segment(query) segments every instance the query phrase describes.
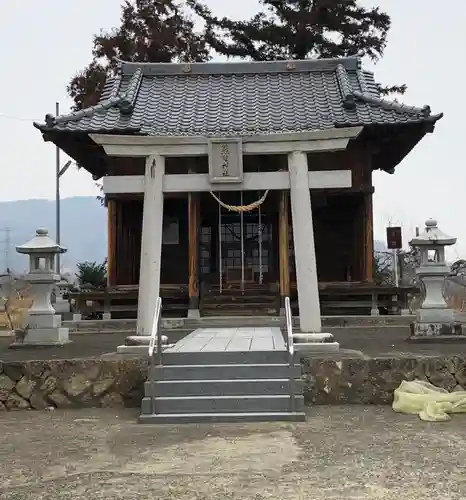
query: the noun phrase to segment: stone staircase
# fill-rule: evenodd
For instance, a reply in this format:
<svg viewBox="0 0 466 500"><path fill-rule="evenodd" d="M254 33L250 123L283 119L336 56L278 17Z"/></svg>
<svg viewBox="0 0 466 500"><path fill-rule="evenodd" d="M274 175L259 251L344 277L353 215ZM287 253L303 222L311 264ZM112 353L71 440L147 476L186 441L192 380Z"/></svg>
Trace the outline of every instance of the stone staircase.
<svg viewBox="0 0 466 500"><path fill-rule="evenodd" d="M163 353L163 365L150 367L148 380L145 384L145 396L142 402L140 423L165 423L169 424L186 423L219 422L299 421L305 420L302 382L299 379L301 372L298 357L291 367L288 361L288 354L287 350L222 351L176 352L176 347Z"/></svg>
<svg viewBox="0 0 466 500"><path fill-rule="evenodd" d="M276 291L272 290L268 284L247 283L242 291L239 284L229 285L223 285L221 294L219 284L212 284L205 286L202 292L200 306L202 316L234 316L238 315L245 316L273 316L277 315L279 307L279 300Z"/></svg>

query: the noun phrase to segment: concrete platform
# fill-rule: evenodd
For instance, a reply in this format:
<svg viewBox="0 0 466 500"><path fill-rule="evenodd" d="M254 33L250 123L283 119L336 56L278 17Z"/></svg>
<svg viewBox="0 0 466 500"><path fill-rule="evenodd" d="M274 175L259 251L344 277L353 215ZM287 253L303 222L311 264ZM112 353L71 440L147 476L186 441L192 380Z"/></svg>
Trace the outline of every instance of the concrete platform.
<svg viewBox="0 0 466 500"><path fill-rule="evenodd" d="M279 327L249 327L239 328L198 328L177 343L173 347L166 350L166 354L186 352L192 353L199 352L240 352L263 351L285 351L286 347L283 336Z"/></svg>
<svg viewBox="0 0 466 500"><path fill-rule="evenodd" d="M433 356L466 355L466 342L458 342L412 343L407 341L410 335L409 326L402 327L396 326L370 327L348 327L329 328L325 329L333 334L336 340L340 345L340 353L331 354L327 356L333 359L339 358L343 352L350 350L353 354L357 351L362 352L367 357L396 357L409 355L420 356ZM103 333L99 334L89 333L70 334L71 343L61 347L39 348L34 347L18 350L8 348L14 337L0 337L0 360L9 361L56 359L71 359L107 356L111 353L115 353L118 345L124 344L128 332L117 332L111 333ZM169 343L174 343L187 334L186 332L163 330L169 339Z"/></svg>
<svg viewBox="0 0 466 500"><path fill-rule="evenodd" d="M162 318L162 329L166 331L183 329L192 331L198 328L218 328L236 326L263 327L284 326L285 322L284 316L236 316L232 317L224 316L215 317L211 316L196 319L192 318ZM379 316L322 316L322 326L326 332L328 328L361 327L408 326L415 320L415 316L381 315ZM136 331L136 319L111 319L109 320L96 320L64 321L63 326L68 327L71 334L84 333L102 333L121 332L125 331L127 335L134 335ZM293 324L295 328L299 327L299 317L293 317Z"/></svg>
<svg viewBox="0 0 466 500"><path fill-rule="evenodd" d="M164 350L163 365L219 365L253 363L277 363L286 361L287 349L283 336L279 327L249 327L244 328L198 328L179 341L172 347Z"/></svg>

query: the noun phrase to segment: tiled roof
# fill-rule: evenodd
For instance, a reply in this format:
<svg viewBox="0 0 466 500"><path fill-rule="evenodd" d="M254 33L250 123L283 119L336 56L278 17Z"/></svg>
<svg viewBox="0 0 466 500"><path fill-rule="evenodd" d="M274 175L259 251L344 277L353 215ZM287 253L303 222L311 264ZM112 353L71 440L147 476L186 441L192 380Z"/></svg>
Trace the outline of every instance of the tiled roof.
<svg viewBox="0 0 466 500"><path fill-rule="evenodd" d="M438 120L442 115L432 115L429 107L413 107L380 98L373 73L362 70L359 58L295 61L174 64L121 62L117 76L107 81L99 103L93 107L58 117L47 115L44 124L34 124L41 130L96 132L133 132L146 135L165 136L202 136L249 135L323 130L340 126L417 123Z"/></svg>

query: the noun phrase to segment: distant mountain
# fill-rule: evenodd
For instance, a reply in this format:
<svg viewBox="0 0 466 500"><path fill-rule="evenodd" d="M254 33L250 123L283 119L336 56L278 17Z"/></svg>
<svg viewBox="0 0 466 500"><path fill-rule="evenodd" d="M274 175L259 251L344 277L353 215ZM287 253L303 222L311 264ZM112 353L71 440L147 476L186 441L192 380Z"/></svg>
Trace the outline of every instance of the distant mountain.
<svg viewBox="0 0 466 500"><path fill-rule="evenodd" d="M107 254L107 211L95 197L72 197L62 199L60 204L61 212L61 243L69 250L61 258L62 267L75 270L76 262L87 261L103 262ZM16 252L15 247L28 241L34 236L37 228L44 227L48 229L51 237L55 239L55 201L35 199L7 202L0 202L0 273L8 267L17 272L23 272L28 266L27 257L20 255Z"/></svg>

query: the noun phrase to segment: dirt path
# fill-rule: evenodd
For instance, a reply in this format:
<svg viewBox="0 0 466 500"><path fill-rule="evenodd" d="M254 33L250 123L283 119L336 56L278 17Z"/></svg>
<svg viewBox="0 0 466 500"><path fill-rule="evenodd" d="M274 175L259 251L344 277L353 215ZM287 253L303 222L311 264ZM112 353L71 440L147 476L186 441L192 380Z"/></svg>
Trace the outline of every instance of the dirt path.
<svg viewBox="0 0 466 500"><path fill-rule="evenodd" d="M450 423L425 424L415 417L394 414L389 407L311 407L307 422L302 424L202 425L156 427L136 425L137 411L86 410L65 412L13 412L0 415L2 434L0 438L0 499L11 500L35 499L114 500L160 500L251 499L312 500L355 499L414 500L461 499L466 497L466 440L464 429L466 416L456 415Z"/></svg>

